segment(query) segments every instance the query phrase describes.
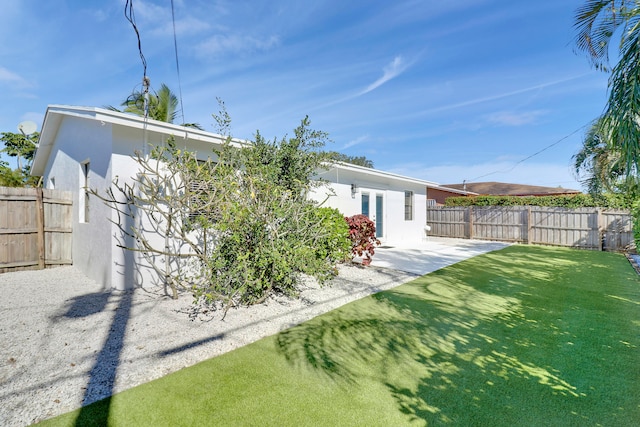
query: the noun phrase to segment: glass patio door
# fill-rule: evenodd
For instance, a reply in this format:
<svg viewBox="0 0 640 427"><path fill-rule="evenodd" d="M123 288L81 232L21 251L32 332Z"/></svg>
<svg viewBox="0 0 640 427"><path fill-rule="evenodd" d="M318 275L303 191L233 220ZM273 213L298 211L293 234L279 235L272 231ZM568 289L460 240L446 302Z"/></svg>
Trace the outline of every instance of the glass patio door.
<svg viewBox="0 0 640 427"><path fill-rule="evenodd" d="M361 211L363 215L365 215L375 223L376 231L376 237L381 238L384 234L384 197L382 193L375 194L375 204L371 205L370 194L371 193L363 192L361 196Z"/></svg>

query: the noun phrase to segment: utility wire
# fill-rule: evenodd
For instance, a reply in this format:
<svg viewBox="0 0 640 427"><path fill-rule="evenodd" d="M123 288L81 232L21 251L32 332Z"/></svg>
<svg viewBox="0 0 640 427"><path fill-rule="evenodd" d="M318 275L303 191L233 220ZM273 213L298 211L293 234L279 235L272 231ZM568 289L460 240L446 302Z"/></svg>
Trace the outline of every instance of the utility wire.
<svg viewBox="0 0 640 427"><path fill-rule="evenodd" d="M536 152L516 162L511 168L503 170L497 170L477 177L470 180L466 180L463 182L475 182L479 179L491 175L498 173L505 173L510 172L514 169L520 164L536 156L567 139L592 124L592 122L589 122L565 136L551 144Z"/></svg>
<svg viewBox="0 0 640 427"><path fill-rule="evenodd" d="M131 24L136 34L137 38L139 54L142 62L143 68L143 81L145 77L146 79L147 63L142 51L140 35L137 27L136 22L135 15L133 7L133 0L126 0L124 12L125 17Z"/></svg>
<svg viewBox="0 0 640 427"><path fill-rule="evenodd" d="M175 20L174 1L172 0L171 1L172 20L173 26L174 48L175 52L176 68L177 72L179 93L180 110L182 117L182 124L186 123L184 116L184 107L183 103L181 83L179 62L177 41Z"/></svg>

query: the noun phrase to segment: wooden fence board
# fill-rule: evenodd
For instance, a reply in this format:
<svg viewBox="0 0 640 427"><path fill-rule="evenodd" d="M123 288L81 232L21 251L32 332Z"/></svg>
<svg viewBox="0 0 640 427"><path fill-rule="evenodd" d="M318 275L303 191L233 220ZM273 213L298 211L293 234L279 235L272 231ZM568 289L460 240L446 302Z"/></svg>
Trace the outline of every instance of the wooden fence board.
<svg viewBox="0 0 640 427"><path fill-rule="evenodd" d="M0 273L20 270L44 268L48 266L66 264L72 264L72 196L70 192L33 188L14 188L0 187Z"/></svg>
<svg viewBox="0 0 640 427"><path fill-rule="evenodd" d="M625 210L605 210L601 208L581 208L573 209L554 207L519 206L513 207L496 206L486 207L452 207L430 206L427 209L427 223L431 228L429 235L443 237L465 238L576 247L595 250L605 250L614 251L625 250L633 245L632 220L629 212Z"/></svg>

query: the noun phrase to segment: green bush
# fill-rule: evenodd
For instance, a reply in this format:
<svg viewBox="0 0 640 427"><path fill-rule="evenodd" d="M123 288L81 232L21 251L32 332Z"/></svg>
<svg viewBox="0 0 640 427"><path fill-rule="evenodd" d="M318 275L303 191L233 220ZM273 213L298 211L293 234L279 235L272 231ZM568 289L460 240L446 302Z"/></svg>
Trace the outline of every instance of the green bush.
<svg viewBox="0 0 640 427"><path fill-rule="evenodd" d="M635 245L637 251L640 247L640 198L635 200L632 204L631 210L631 214L633 219L633 232Z"/></svg>
<svg viewBox="0 0 640 427"><path fill-rule="evenodd" d="M342 214L338 209L324 207L317 208L312 211L320 228L321 232L315 248L315 256L321 260L327 260L331 262L343 261L347 259L351 250L351 242L349 238L349 228Z"/></svg>
<svg viewBox="0 0 640 427"><path fill-rule="evenodd" d="M606 194L595 197L587 194L576 194L574 195L536 196L488 196L462 197L450 197L446 199L445 205L453 207L458 206L530 206L553 207L580 208L581 207L597 207L626 209L630 208L630 200L622 194Z"/></svg>
<svg viewBox="0 0 640 427"><path fill-rule="evenodd" d="M309 123L306 118L294 132L295 136L287 139L268 141L257 134L253 146L240 149L227 147L218 153L218 164L208 185L217 188L220 196L216 204L216 220L210 224L217 239L207 262L208 280L193 288L196 299L203 298L207 301L222 300L228 304L235 303L251 304L260 302L275 292L295 296L301 273L310 275L322 282L334 275L336 262L344 260L349 250L348 230L343 218L336 210L319 207L307 198L310 189L318 184L310 179L320 165L325 156L318 150L326 134L308 129Z"/></svg>

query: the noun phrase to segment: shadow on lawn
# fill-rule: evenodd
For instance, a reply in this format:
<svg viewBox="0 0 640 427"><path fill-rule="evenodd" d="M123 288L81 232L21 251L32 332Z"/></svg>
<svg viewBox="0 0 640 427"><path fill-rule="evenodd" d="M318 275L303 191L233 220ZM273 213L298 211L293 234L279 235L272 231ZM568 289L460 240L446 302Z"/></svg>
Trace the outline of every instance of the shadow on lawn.
<svg viewBox="0 0 640 427"><path fill-rule="evenodd" d="M598 318L588 309L584 321L574 321L569 317L578 315L578 304L562 299L573 290L560 284L563 273L594 267L575 263L575 258L588 262L590 258L579 253L560 252L560 260L553 263L516 248L480 257L431 274L394 290L383 292L283 332L277 338L278 349L292 365L308 366L346 386L368 379L384 384L397 403L400 410L414 419L436 424L453 422L462 425L528 425L593 422L594 412L603 411L584 393L599 394L590 385L603 379L596 374L579 372L594 363L606 373L606 359L601 360L596 344L585 342L585 346L594 346L593 351L581 352L576 347L588 325L593 327ZM607 420L611 414L601 414L599 420Z"/></svg>

